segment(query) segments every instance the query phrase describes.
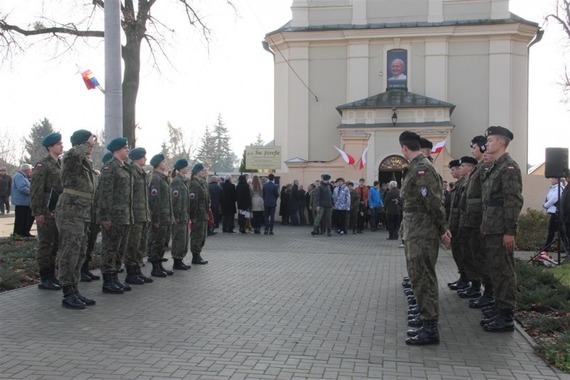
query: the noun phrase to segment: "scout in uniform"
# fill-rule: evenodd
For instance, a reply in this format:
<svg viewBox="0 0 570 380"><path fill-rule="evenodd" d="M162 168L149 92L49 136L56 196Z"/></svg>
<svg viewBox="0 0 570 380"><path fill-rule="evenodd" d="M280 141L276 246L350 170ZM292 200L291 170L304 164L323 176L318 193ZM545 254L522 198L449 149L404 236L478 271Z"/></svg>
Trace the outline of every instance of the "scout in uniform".
<svg viewBox="0 0 570 380"><path fill-rule="evenodd" d="M192 256L192 264L203 265L209 263L201 257L201 252L206 239L208 228L210 201L208 188L206 180L208 174L207 171L201 163L197 163L192 167L189 190L189 216L192 224L191 228L190 245Z"/></svg>
<svg viewBox="0 0 570 380"><path fill-rule="evenodd" d="M452 256L457 266L460 277L457 281L447 284L453 290L463 290L469 288L469 283L465 271L465 260L463 254L458 231L460 218L459 209L460 191L462 191L462 185L465 180L461 175L460 170L460 160L453 160L449 162L452 177L457 180L454 187L450 193L451 201L448 224L453 237L451 243Z"/></svg>
<svg viewBox="0 0 570 380"><path fill-rule="evenodd" d="M173 176L171 184L171 194L173 214L174 219L172 227L172 247L173 269L178 270L187 270L191 268L191 265L186 265L183 261L188 251L189 237L188 225L189 217L189 184L186 175L189 172L188 161L183 158L176 161L174 165Z"/></svg>

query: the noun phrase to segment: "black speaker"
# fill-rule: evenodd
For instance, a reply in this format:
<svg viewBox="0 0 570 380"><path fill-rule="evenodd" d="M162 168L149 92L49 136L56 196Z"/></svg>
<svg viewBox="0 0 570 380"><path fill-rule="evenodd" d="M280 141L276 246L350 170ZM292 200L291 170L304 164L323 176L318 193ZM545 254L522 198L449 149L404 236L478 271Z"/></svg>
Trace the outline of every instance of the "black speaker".
<svg viewBox="0 0 570 380"><path fill-rule="evenodd" d="M545 178L560 178L564 177L568 175L568 148L546 148L545 153Z"/></svg>

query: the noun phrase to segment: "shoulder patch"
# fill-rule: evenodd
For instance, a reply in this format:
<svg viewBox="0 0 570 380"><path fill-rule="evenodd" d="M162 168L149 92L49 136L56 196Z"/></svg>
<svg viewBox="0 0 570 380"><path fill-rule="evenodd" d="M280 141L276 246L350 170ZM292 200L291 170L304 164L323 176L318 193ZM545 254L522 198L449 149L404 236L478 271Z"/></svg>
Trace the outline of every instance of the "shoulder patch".
<svg viewBox="0 0 570 380"><path fill-rule="evenodd" d="M177 190L173 190L172 194L174 198L175 197L178 197L179 193L179 191Z"/></svg>
<svg viewBox="0 0 570 380"><path fill-rule="evenodd" d="M152 188L150 194L152 196L157 196L158 194L158 190L156 188Z"/></svg>
<svg viewBox="0 0 570 380"><path fill-rule="evenodd" d="M189 196L190 199L195 199L196 195L195 193L190 193Z"/></svg>
<svg viewBox="0 0 570 380"><path fill-rule="evenodd" d="M515 167L513 165L509 165L508 167L507 165L507 171L511 171L509 172L515 171Z"/></svg>
<svg viewBox="0 0 570 380"><path fill-rule="evenodd" d="M425 170L418 170L418 175L420 176L424 176L425 174Z"/></svg>
<svg viewBox="0 0 570 380"><path fill-rule="evenodd" d="M108 171L109 170L109 166L105 166L101 169L104 171Z"/></svg>
<svg viewBox="0 0 570 380"><path fill-rule="evenodd" d="M420 195L425 198L428 194L428 190L426 186L421 186L419 190L420 190Z"/></svg>

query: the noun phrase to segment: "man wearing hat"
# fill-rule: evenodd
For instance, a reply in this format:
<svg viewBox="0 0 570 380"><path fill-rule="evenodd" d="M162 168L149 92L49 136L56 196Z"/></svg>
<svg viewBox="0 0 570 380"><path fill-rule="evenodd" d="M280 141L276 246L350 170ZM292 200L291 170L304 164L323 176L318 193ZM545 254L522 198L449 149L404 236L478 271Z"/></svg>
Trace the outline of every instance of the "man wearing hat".
<svg viewBox="0 0 570 380"><path fill-rule="evenodd" d="M201 252L206 239L208 228L210 201L208 187L206 181L208 173L202 163L196 163L192 168L189 189L189 217L192 223L191 230L191 238L190 245L192 256L192 264L203 265L209 263L201 257Z"/></svg>
<svg viewBox="0 0 570 380"><path fill-rule="evenodd" d="M59 198L56 208L55 218L59 234L59 279L62 285L64 297L62 301L63 306L72 309L83 309L87 306L95 305L95 301L84 296L78 291L78 285L81 268L85 259L85 253L89 224L91 222L94 190L94 172L89 158L97 141L97 137L87 130L78 130L73 133L71 137L72 148L67 151L63 158L61 176L63 191Z"/></svg>
<svg viewBox="0 0 570 380"><path fill-rule="evenodd" d="M514 137L511 131L501 126L490 126L485 133L487 139L486 150L485 154L494 161L485 173L482 188L482 195L483 209L481 229L484 236L488 262L489 273L494 291L496 311L497 315L486 319L482 321L485 331L493 332L506 331L514 331L514 311L516 304L516 284L514 255L515 239L518 217L521 211L523 204L521 171L518 165L505 150Z"/></svg>
<svg viewBox="0 0 570 380"><path fill-rule="evenodd" d="M155 277L165 277L174 273L165 269L162 265L162 260L166 249L165 245L167 242L167 233L172 223L173 218L173 214L170 189L167 176L168 169L164 154L157 154L151 158L150 163L154 168L150 184L149 205L151 221L149 236L149 243L150 249L149 256L149 260L152 264L152 270L151 275Z"/></svg>
<svg viewBox="0 0 570 380"><path fill-rule="evenodd" d="M421 151L428 160L433 163L433 159L431 155L431 152L433 147L433 143L427 139L422 137L420 139L420 145Z"/></svg>
<svg viewBox="0 0 570 380"><path fill-rule="evenodd" d="M36 255L40 277L39 289L60 290L61 287L56 279L56 262L58 247L58 233L54 213L59 195L63 190L61 182L61 162L60 157L63 152L63 146L60 133L51 133L42 140L42 144L49 154L37 163L34 169L34 177L30 187L31 203L31 211L36 220L38 237L38 246Z"/></svg>
<svg viewBox="0 0 570 380"><path fill-rule="evenodd" d="M457 180L453 188L450 192L450 209L448 223L452 236L451 244L452 256L457 266L460 277L457 281L447 284L453 290L463 290L469 287L469 284L465 272L465 260L459 237L459 223L460 219L459 208L459 203L465 179L462 175L460 167L460 160L453 160L449 162L449 167L453 178Z"/></svg>
<svg viewBox="0 0 570 380"><path fill-rule="evenodd" d="M189 199L188 180L186 176L189 170L188 162L184 157L175 162L172 174L173 178L170 185L171 189L171 194L173 214L174 218L172 228L172 248L171 252L173 260L173 269L178 270L188 270L192 266L186 265L183 261L188 251L189 235L188 231L189 211Z"/></svg>
<svg viewBox="0 0 570 380"><path fill-rule="evenodd" d="M409 326L421 328L409 332L410 337L406 339L406 344L413 345L439 344L438 319L439 314L438 305L438 287L435 269L438 253L440 238L446 246L450 242L451 234L447 227L442 200L442 181L435 168L420 150L420 138L416 133L405 131L399 137L402 153L409 163L403 174L401 196L404 202L403 213L403 229L408 273L412 287L419 309L419 318L409 320Z"/></svg>
<svg viewBox="0 0 570 380"><path fill-rule="evenodd" d="M147 174L143 168L146 163L146 150L140 146L131 150L128 155L131 160L131 171L133 175L133 189L132 200L133 222L130 227L126 253L124 257L124 263L126 267L127 275L125 281L126 283L140 285L147 283L153 282L153 279L145 276L142 272L143 259L147 251L147 237L150 220L150 210L148 202L149 194L149 179Z"/></svg>
<svg viewBox="0 0 570 380"><path fill-rule="evenodd" d="M317 205L317 213L314 219L312 235L319 235L321 232L321 221L323 221L323 234L325 229L328 236L331 236L331 224L332 208L333 204L331 187L329 183L331 177L328 173L321 175L321 184L314 191L316 192L315 197L315 202Z"/></svg>
<svg viewBox="0 0 570 380"><path fill-rule="evenodd" d="M119 281L118 275L127 246L130 227L133 221L132 210L132 195L133 189L131 168L126 163L129 151L127 138L120 137L114 139L107 145L107 149L113 154L113 158L107 162L102 168L97 188L96 221L101 227L102 238L101 259L101 270L103 277L102 291L105 293L118 294L131 290L130 286Z"/></svg>

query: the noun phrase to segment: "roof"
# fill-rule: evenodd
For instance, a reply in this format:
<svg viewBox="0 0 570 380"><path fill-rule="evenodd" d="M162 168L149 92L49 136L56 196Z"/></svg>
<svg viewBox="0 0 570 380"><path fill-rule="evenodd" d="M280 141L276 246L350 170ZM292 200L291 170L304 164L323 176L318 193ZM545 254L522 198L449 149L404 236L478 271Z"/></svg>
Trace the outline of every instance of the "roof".
<svg viewBox="0 0 570 380"><path fill-rule="evenodd" d="M421 95L401 90L389 90L389 91L366 98L342 105L336 107L337 111L342 114L341 110L352 109L356 109L407 108L450 108L450 113L452 113L456 105Z"/></svg>

